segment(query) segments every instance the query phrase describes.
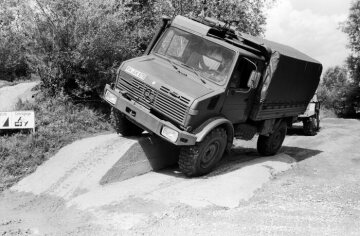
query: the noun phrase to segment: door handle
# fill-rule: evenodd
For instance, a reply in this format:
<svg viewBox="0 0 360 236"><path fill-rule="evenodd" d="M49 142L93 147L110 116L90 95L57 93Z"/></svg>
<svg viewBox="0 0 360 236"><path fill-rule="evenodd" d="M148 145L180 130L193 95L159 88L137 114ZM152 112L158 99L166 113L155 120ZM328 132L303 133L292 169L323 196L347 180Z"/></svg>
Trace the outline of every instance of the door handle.
<svg viewBox="0 0 360 236"><path fill-rule="evenodd" d="M248 92L252 89L245 90L235 89L230 89L231 93L231 95L238 94L245 94L250 93Z"/></svg>

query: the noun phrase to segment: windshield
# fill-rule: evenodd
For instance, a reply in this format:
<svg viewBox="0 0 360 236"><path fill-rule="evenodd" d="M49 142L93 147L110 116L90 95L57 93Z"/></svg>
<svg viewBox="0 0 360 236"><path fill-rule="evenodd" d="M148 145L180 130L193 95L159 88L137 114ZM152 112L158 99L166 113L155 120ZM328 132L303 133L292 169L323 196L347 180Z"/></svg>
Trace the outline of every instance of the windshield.
<svg viewBox="0 0 360 236"><path fill-rule="evenodd" d="M235 52L201 37L176 28L170 27L165 33L158 43L154 50L154 52L170 59L173 59L181 65L193 68L199 75L218 84L223 84L228 76L235 57Z"/></svg>

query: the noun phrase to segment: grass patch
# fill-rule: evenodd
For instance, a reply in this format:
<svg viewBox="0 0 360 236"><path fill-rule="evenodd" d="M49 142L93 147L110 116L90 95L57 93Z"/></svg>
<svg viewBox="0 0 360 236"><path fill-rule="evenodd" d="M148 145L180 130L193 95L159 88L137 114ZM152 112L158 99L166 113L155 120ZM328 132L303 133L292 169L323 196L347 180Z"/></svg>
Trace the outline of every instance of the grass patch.
<svg viewBox="0 0 360 236"><path fill-rule="evenodd" d="M16 110L35 110L37 133L16 132L12 134L8 133L0 135L0 191L8 188L29 174L35 171L37 167L57 152L61 148L70 143L76 140L104 132L113 130L108 119L103 115L83 105L73 104L67 97L47 98L42 93L38 93L35 97L35 102L18 102Z"/></svg>

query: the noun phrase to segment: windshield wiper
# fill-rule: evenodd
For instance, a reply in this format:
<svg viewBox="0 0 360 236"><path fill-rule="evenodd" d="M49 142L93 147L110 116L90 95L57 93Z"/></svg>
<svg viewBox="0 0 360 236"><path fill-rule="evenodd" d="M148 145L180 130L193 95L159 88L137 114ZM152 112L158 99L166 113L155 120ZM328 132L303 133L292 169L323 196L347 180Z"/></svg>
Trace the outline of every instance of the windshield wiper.
<svg viewBox="0 0 360 236"><path fill-rule="evenodd" d="M170 59L165 57L166 60L172 65L175 70L178 70L176 71L180 73L180 71L173 61Z"/></svg>
<svg viewBox="0 0 360 236"><path fill-rule="evenodd" d="M190 69L201 81L202 82L205 84L206 84L205 80L203 80L196 69L184 63L181 63L181 65L185 67Z"/></svg>
<svg viewBox="0 0 360 236"><path fill-rule="evenodd" d="M181 63L181 65L185 67L190 69L192 72L198 76L199 76L198 73L195 68L192 67L184 63Z"/></svg>
<svg viewBox="0 0 360 236"><path fill-rule="evenodd" d="M169 62L172 67L179 73L181 73L181 72L176 65L172 60L166 57L165 56L158 53L155 53L160 56L162 57L160 58L162 58Z"/></svg>
<svg viewBox="0 0 360 236"><path fill-rule="evenodd" d="M174 62L170 59L166 57L163 58L168 61L173 67L177 72L185 76L188 76L186 73L182 72Z"/></svg>

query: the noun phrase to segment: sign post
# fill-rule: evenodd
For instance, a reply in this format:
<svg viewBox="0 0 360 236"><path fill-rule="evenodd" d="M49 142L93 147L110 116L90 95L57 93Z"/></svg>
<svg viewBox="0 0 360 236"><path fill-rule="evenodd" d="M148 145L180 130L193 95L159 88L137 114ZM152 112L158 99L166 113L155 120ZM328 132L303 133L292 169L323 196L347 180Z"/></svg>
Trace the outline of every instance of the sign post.
<svg viewBox="0 0 360 236"><path fill-rule="evenodd" d="M35 131L35 115L34 111L14 111L10 112L0 112L0 129L28 129L32 129L34 133Z"/></svg>

